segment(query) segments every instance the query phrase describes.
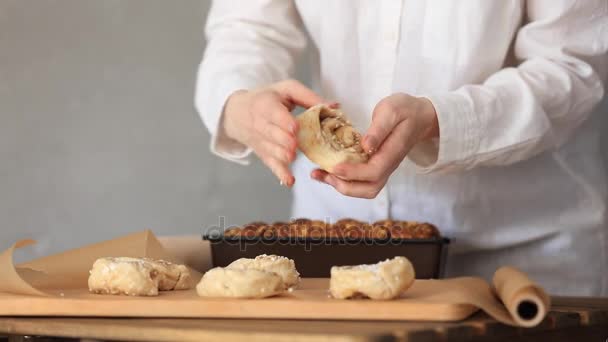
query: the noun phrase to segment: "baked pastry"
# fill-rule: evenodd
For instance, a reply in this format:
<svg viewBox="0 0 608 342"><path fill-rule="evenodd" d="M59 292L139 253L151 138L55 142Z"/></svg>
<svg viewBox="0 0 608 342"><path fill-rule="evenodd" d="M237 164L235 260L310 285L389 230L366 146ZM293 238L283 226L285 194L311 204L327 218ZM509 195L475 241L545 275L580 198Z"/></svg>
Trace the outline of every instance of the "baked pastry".
<svg viewBox="0 0 608 342"><path fill-rule="evenodd" d="M414 268L407 258L399 256L394 258L371 265L343 266L335 266L331 268L330 288L330 292L333 297L339 299L346 299L359 297L383 300L396 298L411 286L415 278Z"/></svg>
<svg viewBox="0 0 608 342"><path fill-rule="evenodd" d="M253 269L276 273L281 277L285 288L293 288L299 283L300 277L293 260L282 256L274 255L269 255L263 254L252 259L248 258L241 258L229 264L226 268L231 269Z"/></svg>
<svg viewBox="0 0 608 342"><path fill-rule="evenodd" d="M192 281L190 271L186 266L175 264L162 260L155 260L144 258L118 257L98 258L94 263L89 273L88 283L89 291L94 293L103 294L121 294L133 296L154 296L158 295L159 291L180 290L188 289L192 287Z"/></svg>
<svg viewBox="0 0 608 342"><path fill-rule="evenodd" d="M226 268L216 267L205 273L196 287L197 294L202 297L218 297L241 298L263 298L273 296L281 293L286 290L281 277L276 273L253 269Z"/></svg>
<svg viewBox="0 0 608 342"><path fill-rule="evenodd" d="M351 219L342 219L332 224L322 221L299 218L289 222L276 222L272 224L261 222L254 222L241 227L232 227L224 233L224 237L230 238L237 237L254 238L252 237L271 238L317 238L375 239L385 240L390 239L432 239L439 238L440 234L436 227L428 223L412 221L385 220L369 223Z"/></svg>
<svg viewBox="0 0 608 342"><path fill-rule="evenodd" d="M322 104L319 104L312 107L297 117L299 128L297 138L299 148L310 160L318 165L322 169L328 172L332 172L333 167L338 164L346 162L355 163L360 163L368 161L368 155L361 146L361 135L355 130L347 119L344 113L338 109L334 109Z"/></svg>

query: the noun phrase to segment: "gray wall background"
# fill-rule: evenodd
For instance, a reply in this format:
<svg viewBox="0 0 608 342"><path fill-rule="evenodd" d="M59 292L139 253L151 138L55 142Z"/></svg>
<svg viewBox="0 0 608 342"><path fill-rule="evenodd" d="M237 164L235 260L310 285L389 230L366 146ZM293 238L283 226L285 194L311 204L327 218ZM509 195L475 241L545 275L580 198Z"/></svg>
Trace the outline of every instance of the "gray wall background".
<svg viewBox="0 0 608 342"><path fill-rule="evenodd" d="M0 0L0 248L5 248L17 239L31 237L38 239L39 245L19 253L19 259L37 256L147 228L159 234L193 234L216 222L219 216L226 216L228 224L237 224L256 219L288 219L290 206L290 192L279 186L274 177L257 162L247 169L211 156L208 146L209 137L193 107L193 95L196 70L204 48L203 26L210 0L182 0L178 2L159 0ZM605 100L600 112L608 113L608 106Z"/></svg>
<svg viewBox="0 0 608 342"><path fill-rule="evenodd" d="M38 245L21 254L35 256L148 228L159 234L196 234L202 227L214 224L220 215L226 216L228 223L235 224L259 218L284 219L289 217L290 195L259 162L246 168L215 158L209 151L209 136L192 104L196 72L204 47L203 25L211 1L115 0L61 0L51 1L21 0L0 0L0 247L4 248L17 239L31 237L38 238Z"/></svg>

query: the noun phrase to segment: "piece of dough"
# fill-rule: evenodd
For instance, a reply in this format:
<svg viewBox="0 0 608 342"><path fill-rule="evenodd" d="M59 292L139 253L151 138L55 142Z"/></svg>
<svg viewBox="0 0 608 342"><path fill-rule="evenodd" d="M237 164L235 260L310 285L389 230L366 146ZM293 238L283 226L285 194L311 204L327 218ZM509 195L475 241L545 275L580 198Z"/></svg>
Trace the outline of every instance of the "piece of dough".
<svg viewBox="0 0 608 342"><path fill-rule="evenodd" d="M332 172L333 167L338 164L346 162L355 163L360 163L368 160L368 154L364 152L361 146L361 136L352 126L342 111L320 104L312 107L297 117L299 128L297 137L299 149L313 162L320 166L320 168L328 172Z"/></svg>
<svg viewBox="0 0 608 342"><path fill-rule="evenodd" d="M89 275L88 282L89 290L94 293L103 294L124 294L134 296L154 296L158 295L158 272L148 263L141 259L131 258L100 258L95 261Z"/></svg>
<svg viewBox="0 0 608 342"><path fill-rule="evenodd" d="M93 265L88 280L88 287L91 292L101 294L123 294L133 296L157 296L159 291L190 289L192 285L192 281L189 269L186 266L174 264L163 260L153 260L145 258L117 257L98 258Z"/></svg>
<svg viewBox="0 0 608 342"><path fill-rule="evenodd" d="M192 278L189 270L185 265L177 264L162 260L153 260L145 259L151 262L152 266L159 272L159 284L158 286L160 291L177 290L186 290L192 288Z"/></svg>
<svg viewBox="0 0 608 342"><path fill-rule="evenodd" d="M253 259L245 258L241 258L229 264L226 268L231 269L255 269L269 272L273 272L277 274L281 277L285 287L288 288L293 288L300 282L300 276L296 268L293 260L282 256L274 255L270 255L262 254L264 255L259 255Z"/></svg>
<svg viewBox="0 0 608 342"><path fill-rule="evenodd" d="M407 258L401 256L371 265L343 266L335 266L331 267L330 292L334 298L345 299L359 297L367 297L373 299L392 299L397 297L410 287L414 281L415 275L413 267Z"/></svg>
<svg viewBox="0 0 608 342"><path fill-rule="evenodd" d="M285 291L285 287L281 277L276 273L253 269L242 269L217 267L206 272L196 287L198 295L202 297L219 297L242 298L263 298L276 295Z"/></svg>

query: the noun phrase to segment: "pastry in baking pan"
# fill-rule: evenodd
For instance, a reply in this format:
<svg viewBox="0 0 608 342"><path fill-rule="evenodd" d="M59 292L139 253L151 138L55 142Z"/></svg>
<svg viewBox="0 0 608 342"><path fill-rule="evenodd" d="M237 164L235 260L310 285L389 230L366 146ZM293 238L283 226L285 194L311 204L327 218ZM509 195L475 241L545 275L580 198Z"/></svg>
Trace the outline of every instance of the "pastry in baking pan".
<svg viewBox="0 0 608 342"><path fill-rule="evenodd" d="M279 275L282 279L283 283L286 288L293 288L299 283L300 277L293 260L283 256L262 254L252 259L250 258L241 258L229 264L226 268L231 269L255 269L269 272L273 272Z"/></svg>
<svg viewBox="0 0 608 342"><path fill-rule="evenodd" d="M361 146L361 135L355 130L347 119L344 113L338 109L334 109L322 104L319 104L312 107L297 117L299 128L297 136L298 145L300 149L311 161L320 166L321 169L331 172L335 165L346 162L357 163L366 162L368 159L368 155Z"/></svg>
<svg viewBox="0 0 608 342"><path fill-rule="evenodd" d="M101 294L121 294L133 296L154 296L158 295L159 291L180 290L188 289L192 287L192 281L190 271L186 266L175 264L162 260L155 260L144 258L120 257L107 257L97 259L94 263L88 279L88 285L90 292Z"/></svg>
<svg viewBox="0 0 608 342"><path fill-rule="evenodd" d="M330 292L333 297L339 299L345 299L361 297L375 299L392 299L399 296L413 284L415 277L414 268L407 258L399 256L392 259L387 260L371 265L343 266L335 266L331 268L330 288Z"/></svg>
<svg viewBox="0 0 608 342"><path fill-rule="evenodd" d="M197 294L202 297L218 297L241 298L263 298L273 296L281 293L285 291L285 287L281 278L277 273L254 269L227 268L217 267L205 273L196 287Z"/></svg>
<svg viewBox="0 0 608 342"><path fill-rule="evenodd" d="M262 238L338 238L361 239L437 239L441 237L437 228L432 224L414 221L384 220L369 223L347 218L341 219L332 224L322 221L301 218L286 222L277 222L273 223L255 222L247 224L242 227L232 227L224 233L224 237L231 238L236 238L240 237L251 238L257 237Z"/></svg>

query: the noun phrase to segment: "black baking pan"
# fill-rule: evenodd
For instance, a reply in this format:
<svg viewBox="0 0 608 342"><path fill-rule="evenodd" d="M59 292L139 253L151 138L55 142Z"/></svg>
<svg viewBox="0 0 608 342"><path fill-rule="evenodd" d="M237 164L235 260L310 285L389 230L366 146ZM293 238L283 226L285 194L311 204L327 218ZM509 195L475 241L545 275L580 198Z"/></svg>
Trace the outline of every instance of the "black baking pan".
<svg viewBox="0 0 608 342"><path fill-rule="evenodd" d="M359 238L355 239L343 238L281 237L259 237L231 236L227 237L217 234L203 234L203 239L209 241L211 245L212 262L214 267L223 267L240 258L253 258L262 254L272 254L284 256L295 261L296 267L302 277L329 277L331 266L371 264L398 256L404 256L413 263L417 279L442 278L449 240L445 238L417 239L379 239Z"/></svg>

